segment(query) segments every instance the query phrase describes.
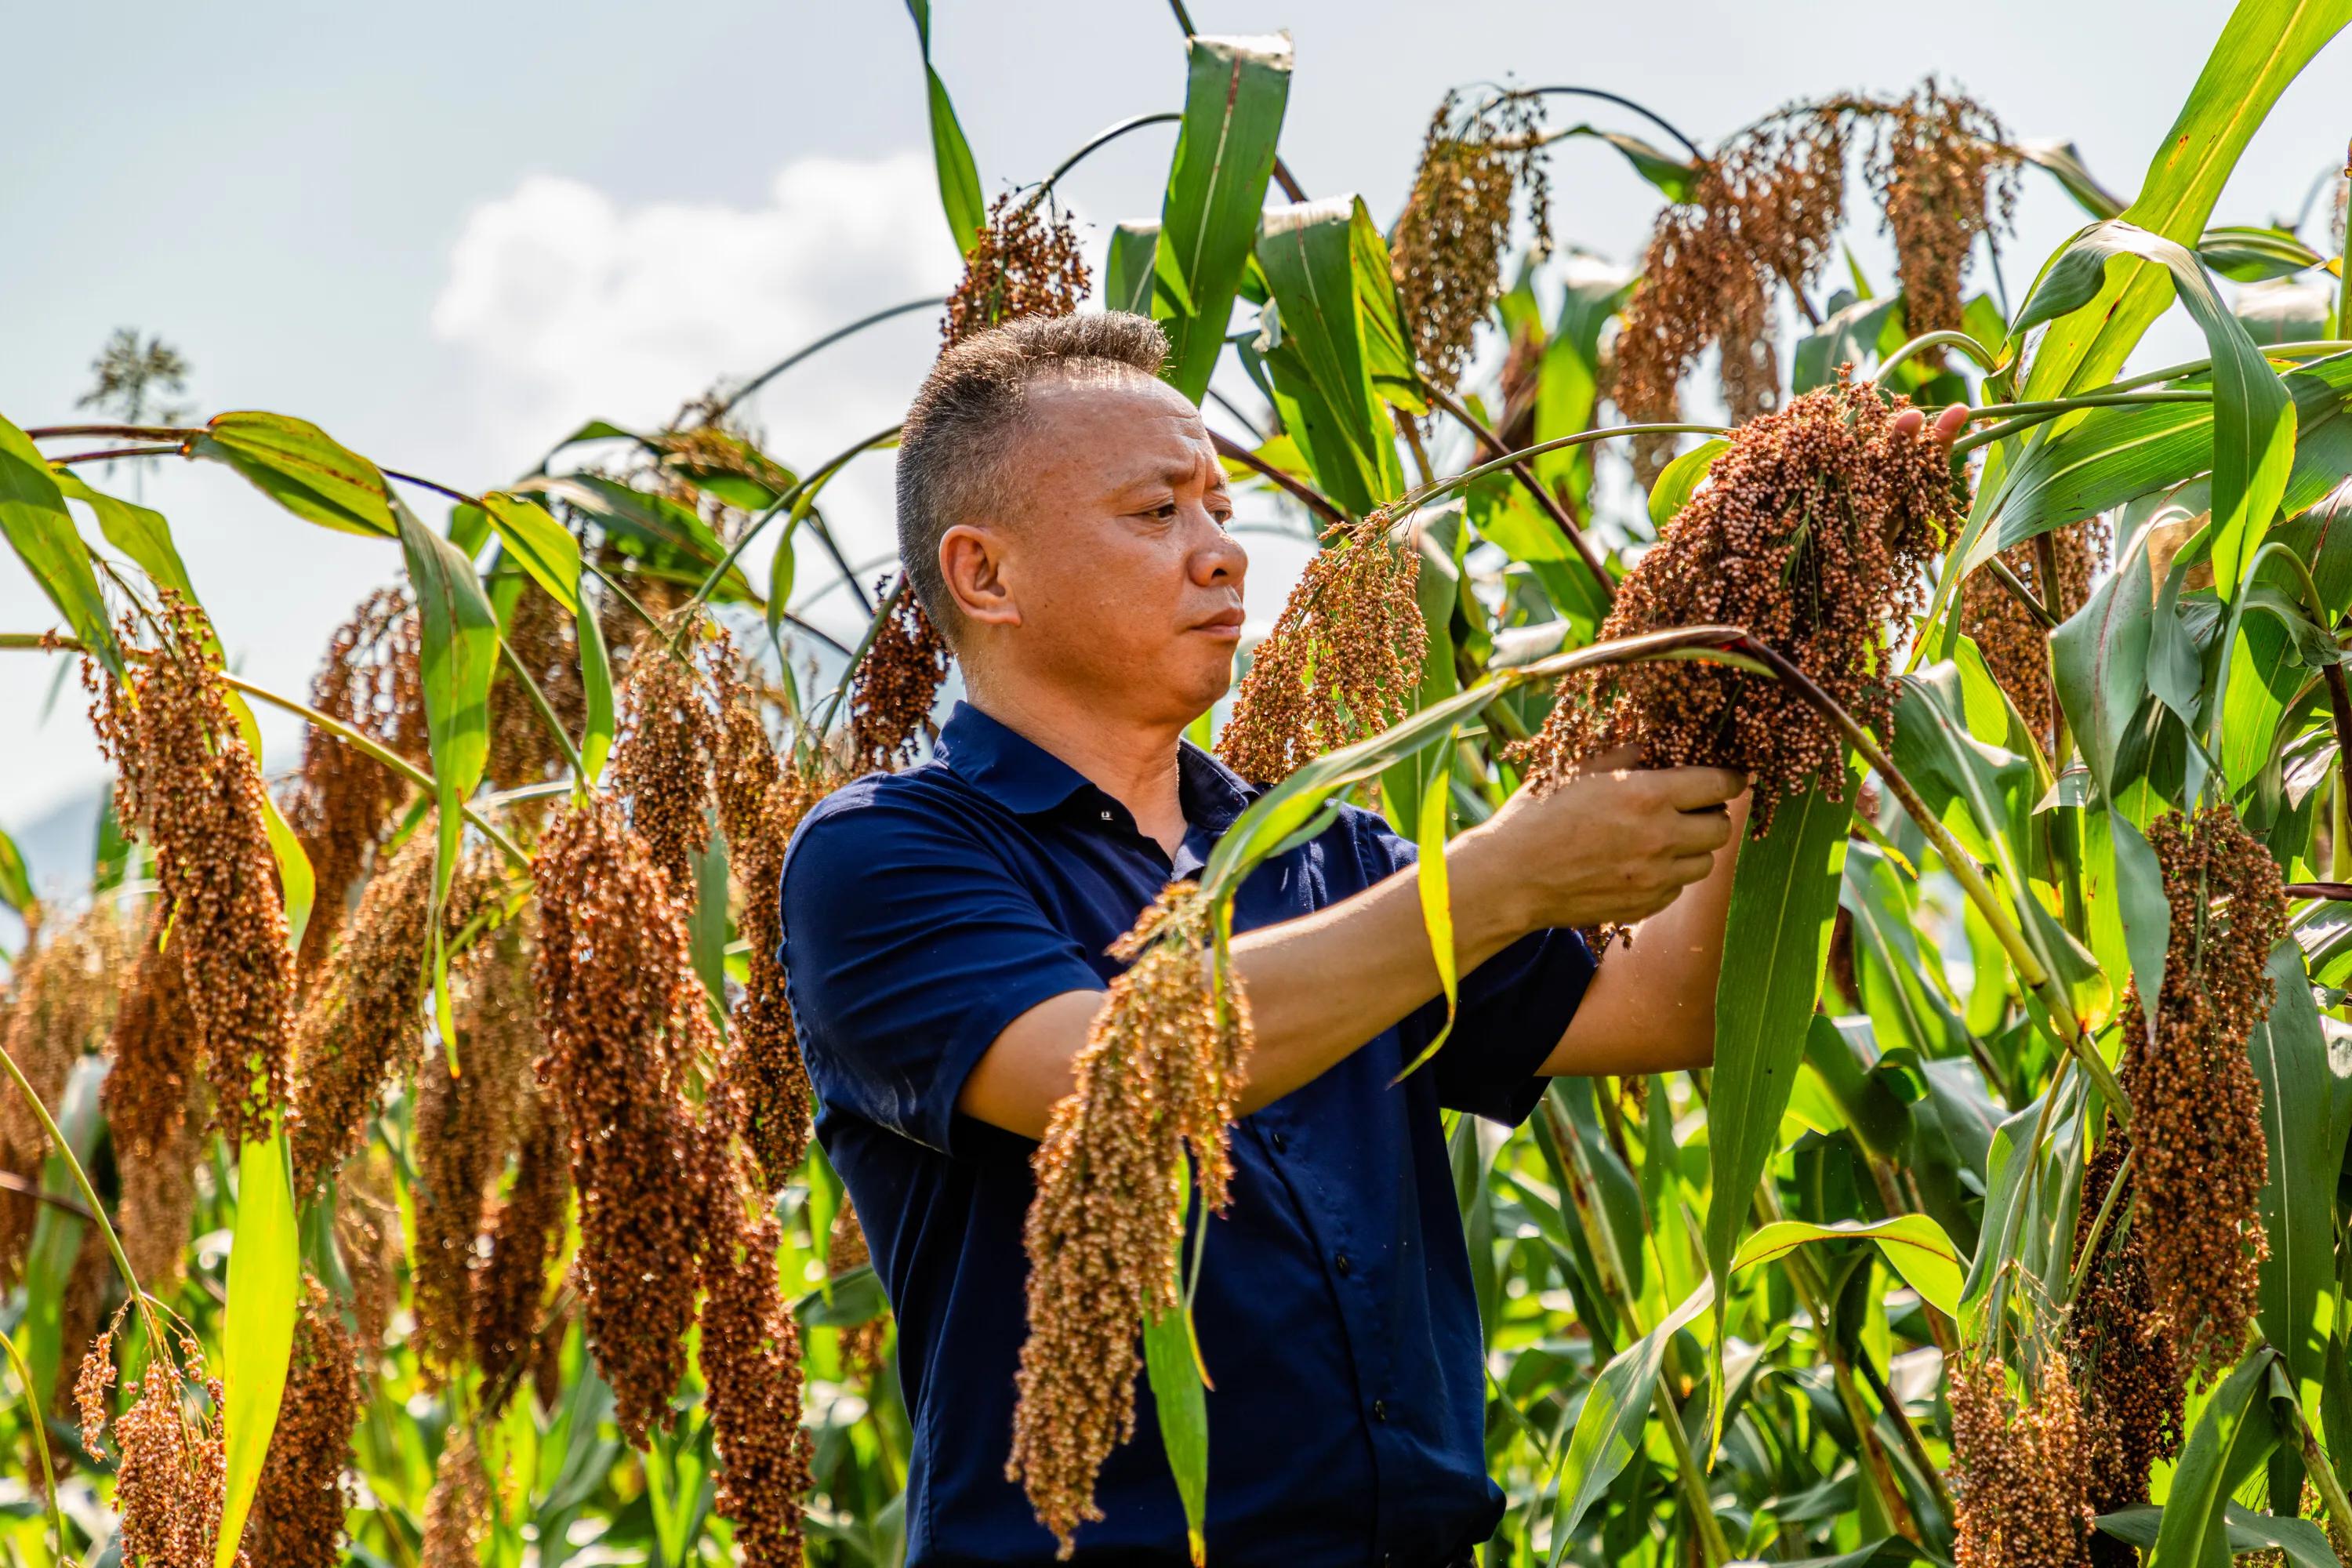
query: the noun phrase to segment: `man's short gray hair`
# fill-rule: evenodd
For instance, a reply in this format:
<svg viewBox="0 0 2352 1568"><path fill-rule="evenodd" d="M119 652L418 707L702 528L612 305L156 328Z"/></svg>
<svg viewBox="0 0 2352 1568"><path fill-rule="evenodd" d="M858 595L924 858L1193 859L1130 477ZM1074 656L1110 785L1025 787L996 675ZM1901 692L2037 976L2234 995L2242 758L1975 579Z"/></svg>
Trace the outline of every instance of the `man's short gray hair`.
<svg viewBox="0 0 2352 1568"><path fill-rule="evenodd" d="M1045 374L1111 375L1129 371L1157 377L1170 350L1164 331L1148 318L1122 311L1024 319L974 334L944 353L926 377L911 404L902 430L896 466L897 529L899 558L919 601L940 629L954 636L956 614L939 565L939 544L950 527L1001 513L1010 488L1009 458L1026 412L1029 386Z"/></svg>

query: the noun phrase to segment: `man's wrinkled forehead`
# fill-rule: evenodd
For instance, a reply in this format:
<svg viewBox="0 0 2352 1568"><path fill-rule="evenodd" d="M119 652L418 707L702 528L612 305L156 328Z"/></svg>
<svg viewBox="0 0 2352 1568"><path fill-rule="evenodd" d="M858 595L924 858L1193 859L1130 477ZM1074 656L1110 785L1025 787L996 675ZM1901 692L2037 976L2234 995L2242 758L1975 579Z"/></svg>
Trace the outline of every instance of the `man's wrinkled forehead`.
<svg viewBox="0 0 2352 1568"><path fill-rule="evenodd" d="M1033 472L1069 474L1074 466L1082 467L1098 486L1114 488L1152 482L1175 485L1206 477L1211 483L1222 482L1222 471L1197 408L1166 383L1125 366L1096 363L1042 376L1029 387L1020 454Z"/></svg>

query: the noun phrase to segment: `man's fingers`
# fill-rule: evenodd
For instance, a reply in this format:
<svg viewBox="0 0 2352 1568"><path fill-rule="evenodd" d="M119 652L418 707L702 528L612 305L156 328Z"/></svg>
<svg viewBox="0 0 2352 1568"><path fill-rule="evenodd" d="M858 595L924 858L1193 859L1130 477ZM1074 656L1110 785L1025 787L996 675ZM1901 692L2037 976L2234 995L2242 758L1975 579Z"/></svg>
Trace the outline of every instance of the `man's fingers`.
<svg viewBox="0 0 2352 1568"><path fill-rule="evenodd" d="M1965 427L1970 412L1965 404L1954 404L1944 409L1936 421L1934 434L1938 442L1949 447Z"/></svg>
<svg viewBox="0 0 2352 1568"><path fill-rule="evenodd" d="M1924 412L1915 406L1899 411L1893 422L1893 429L1895 434L1903 436L1912 435L1923 427L1925 421Z"/></svg>
<svg viewBox="0 0 2352 1568"><path fill-rule="evenodd" d="M1671 864L1670 869L1675 881L1682 886L1696 884L1710 875L1714 867L1714 857L1710 854L1679 856Z"/></svg>
<svg viewBox="0 0 2352 1568"><path fill-rule="evenodd" d="M1684 854L1697 853L1711 854L1731 841L1731 828L1727 815L1718 810L1677 813L1669 830L1669 846L1674 851Z"/></svg>
<svg viewBox="0 0 2352 1568"><path fill-rule="evenodd" d="M1628 744L1593 754L1577 762L1574 770L1577 775L1603 776L1618 772L1637 771L1641 769L1641 753L1638 746Z"/></svg>
<svg viewBox="0 0 2352 1568"><path fill-rule="evenodd" d="M1651 776L1658 782L1667 802L1680 811L1694 811L1727 804L1747 790L1749 783L1744 774L1723 768L1689 766L1655 771Z"/></svg>

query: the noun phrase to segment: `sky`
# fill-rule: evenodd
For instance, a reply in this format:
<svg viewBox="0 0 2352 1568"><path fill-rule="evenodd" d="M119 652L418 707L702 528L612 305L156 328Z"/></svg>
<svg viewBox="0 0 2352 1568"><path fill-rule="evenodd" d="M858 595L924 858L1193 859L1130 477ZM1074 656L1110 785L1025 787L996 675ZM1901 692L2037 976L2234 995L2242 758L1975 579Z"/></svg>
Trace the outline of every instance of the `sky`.
<svg viewBox="0 0 2352 1568"><path fill-rule="evenodd" d="M472 490L503 484L587 418L656 423L719 378L743 377L858 314L951 287L958 265L936 197L914 32L899 0L702 0L692 7L529 0L365 7L250 0L230 11L129 0L120 5L21 7L9 25L18 70L0 105L0 413L22 426L68 421L99 346L119 326L162 334L189 358L196 412L259 407L306 416L377 462ZM1311 195L1359 191L1384 226L1402 201L1427 116L1447 88L1495 81L1597 84L1640 100L1706 145L1786 100L1851 89L1898 93L1931 71L1988 102L2020 137L2070 140L2110 188L2130 195L2229 13L2218 0L1982 0L1966 8L1685 0L1675 6L1492 0L1192 0L1202 33L1292 33L1297 65L1281 147ZM933 49L991 192L1040 177L1097 129L1137 113L1181 106L1181 38L1162 0L933 0ZM297 693L352 604L399 571L394 545L321 531L288 517L222 468L174 461L90 477L164 510L241 674ZM62 844L78 858L102 772L73 681L40 655L0 654L0 821L57 877ZM807 362L748 405L772 452L805 467L894 422L937 347L935 317L917 311ZM2290 216L2344 151L2352 46L2338 38L2296 81L2247 153L2216 219L2257 223ZM1658 197L1599 142L1571 140L1553 152L1554 215L1561 238L1623 264L1637 261ZM1097 256L1117 220L1156 216L1173 128L1150 129L1099 152L1060 186ZM861 458L827 497L848 553L862 562L888 549L888 457ZM2012 290L2084 218L2047 179L2028 174L2007 269ZM55 618L20 568L0 558L0 630L37 630ZM1270 618L1300 553L1267 541L1250 590L1253 615ZM264 721L269 768L291 765L299 741L276 718ZM1885 278L1885 246L1866 217L1853 231L1863 266ZM2184 358L2198 340L2168 319L2146 352ZM813 616L841 626L838 594Z"/></svg>

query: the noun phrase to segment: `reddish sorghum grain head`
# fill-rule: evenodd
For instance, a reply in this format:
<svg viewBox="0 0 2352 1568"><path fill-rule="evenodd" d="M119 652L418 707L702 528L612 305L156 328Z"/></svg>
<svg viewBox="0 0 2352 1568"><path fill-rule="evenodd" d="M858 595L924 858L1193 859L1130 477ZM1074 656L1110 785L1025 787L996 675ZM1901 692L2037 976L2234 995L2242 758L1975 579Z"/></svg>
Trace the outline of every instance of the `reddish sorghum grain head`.
<svg viewBox="0 0 2352 1568"><path fill-rule="evenodd" d="M2177 1456L2182 1436L2187 1368L2179 1359L2148 1281L2142 1226L2123 1223L2132 1197L2128 1185L2115 1197L2098 1255L2070 1310L2067 1350L2080 1393L2089 1503L2099 1513L2149 1501L2149 1473L2155 1462ZM2111 1124L2086 1166L2070 1267L2080 1268L2084 1247L2120 1173L2130 1141ZM2128 1560L2094 1544L2094 1555Z"/></svg>
<svg viewBox="0 0 2352 1568"><path fill-rule="evenodd" d="M1377 510L1357 523L1335 525L1293 589L1274 627L1257 646L1217 748L1226 763L1253 783L1274 784L1320 754L1377 732L1406 716L1422 680L1427 633L1415 592L1421 557L1412 540L1399 537L1386 512Z"/></svg>
<svg viewBox="0 0 2352 1568"><path fill-rule="evenodd" d="M357 913L336 948L331 972L314 989L299 1022L296 1059L299 1081L293 1164L298 1194L313 1193L364 1140L369 1116L387 1085L414 1076L425 1054L424 1005L429 979L436 837L428 821L366 887ZM489 887L485 863L470 857L457 871L441 918L445 939L457 935L478 910Z"/></svg>
<svg viewBox="0 0 2352 1568"><path fill-rule="evenodd" d="M493 1499L471 1426L453 1421L445 1433L443 1447L435 1465L435 1482L427 1500L420 1548L420 1568L478 1568L480 1548L492 1522Z"/></svg>
<svg viewBox="0 0 2352 1568"><path fill-rule="evenodd" d="M2008 133L1990 110L1964 95L1946 91L1931 76L1906 99L1878 108L1864 166L1895 243L1907 331L1914 335L1962 327L1962 286L1977 237L2011 218L2017 193L2019 159L2008 150ZM1942 350L1932 349L1922 358L1930 364L1942 363Z"/></svg>
<svg viewBox="0 0 2352 1568"><path fill-rule="evenodd" d="M180 1340L177 1359L163 1344L154 1345L132 1405L112 1421L112 1448L119 1460L112 1502L119 1522L121 1560L146 1568L211 1568L221 1523L226 1479L224 1411L219 1384L201 1382L209 1414L193 1415L183 1401L183 1384L203 1379L202 1353L193 1339ZM95 1376L82 1379L98 1391L100 1404L82 1406L85 1436L104 1424L102 1381ZM232 1560L244 1568L247 1555L241 1549Z"/></svg>
<svg viewBox="0 0 2352 1568"><path fill-rule="evenodd" d="M171 942L180 952L190 1004L207 1060L217 1126L232 1146L267 1132L286 1103L293 1018L293 969L276 858L270 847L261 776L227 700L208 623L201 610L166 591L151 623L158 643L121 684L84 661L84 679L95 692L92 717L102 748L118 768L117 816L151 844L163 900L173 911ZM131 644L135 626L126 620L124 641Z"/></svg>
<svg viewBox="0 0 2352 1568"><path fill-rule="evenodd" d="M104 900L75 920L42 931L16 965L5 1016L0 1016L0 1040L43 1104L55 1107L78 1058L104 1043L116 1016L119 981L130 942L129 927ZM38 1120L12 1084L0 1094L0 1167L37 1189L49 1145ZM28 1194L0 1191L0 1280L12 1274L36 1222L36 1205Z"/></svg>
<svg viewBox="0 0 2352 1568"><path fill-rule="evenodd" d="M486 1405L495 1412L519 1384L524 1363L537 1348L551 1269L562 1242L570 1189L566 1137L551 1091L536 1090L524 1101L512 1176L486 1226L489 1249L473 1274L470 1318L474 1357L482 1375Z"/></svg>
<svg viewBox="0 0 2352 1568"><path fill-rule="evenodd" d="M912 591L903 587L884 605L885 619L856 671L849 700L850 774L893 770L913 761L940 689L950 667L953 652Z"/></svg>
<svg viewBox="0 0 2352 1568"><path fill-rule="evenodd" d="M1176 1305L1175 1273L1184 1201L1180 1187L1188 1152L1205 1209L1223 1210L1230 1184L1229 1130L1246 1066L1250 1033L1246 1005L1235 982L1215 984L1210 948L1212 911L1194 884L1171 884L1112 952L1132 966L1116 980L1075 1063L1076 1089L1053 1108L1044 1140L1032 1159L1037 1185L1027 1219L1028 1329L1017 1374L1018 1400L1008 1479L1023 1482L1033 1508L1069 1556L1079 1524L1103 1517L1094 1500L1095 1479L1112 1448L1132 1436L1138 1335L1146 1318Z"/></svg>
<svg viewBox="0 0 2352 1568"><path fill-rule="evenodd" d="M2048 635L2041 621L1988 571L1979 571L1967 579L1961 599L1962 628L1976 643L1990 673L2047 745L2052 739L2053 705ZM2060 528L2053 537L2057 563L2057 612L2062 622L2086 604L2093 580L2105 563L2111 536L2107 521L2103 516ZM2038 548L2029 542L2001 552L2001 560L2041 601L2047 602Z"/></svg>
<svg viewBox="0 0 2352 1568"><path fill-rule="evenodd" d="M665 650L657 637L647 637L634 658L625 694L625 721L610 759L613 785L628 804L630 825L668 881L671 900L689 909L695 898L693 858L708 847L711 764L717 743L716 725L697 664Z"/></svg>
<svg viewBox="0 0 2352 1568"><path fill-rule="evenodd" d="M780 760L755 701L730 666L723 689L716 788L718 815L741 900L737 926L748 948L746 983L731 1012L730 1036L743 1046L746 1136L767 1191L778 1191L803 1162L810 1132L814 1098L797 1045L781 956L782 929L779 896L784 854L793 832L806 815L839 781L821 765Z"/></svg>
<svg viewBox="0 0 2352 1568"><path fill-rule="evenodd" d="M1510 238L1515 194L1526 190L1538 258L1549 249L1549 192L1542 148L1543 101L1525 93L1503 93L1478 106L1465 108L1458 92L1448 91L1431 119L1410 194L1390 237L1391 261L1404 321L1411 326L1417 358L1425 374L1449 391L1457 384L1477 330L1501 293L1502 267Z"/></svg>
<svg viewBox="0 0 2352 1568"><path fill-rule="evenodd" d="M698 1354L718 1459L717 1508L735 1527L737 1550L750 1568L798 1568L803 1560L803 1500L812 1488L812 1443L802 1426L801 1341L798 1322L781 1292L775 1259L782 1243L781 1227L739 1140L746 1109L738 1086L742 1060L740 1043L730 1041L697 1128L705 1195L701 1281L705 1293Z"/></svg>
<svg viewBox="0 0 2352 1568"><path fill-rule="evenodd" d="M420 1067L413 1142L418 1174L412 1190L415 1231L412 1296L420 1360L429 1373L458 1369L472 1342L473 1277L479 1268L485 1209L517 1137L530 1067L541 1046L531 989L528 922L520 920L500 928L472 955L457 1013L462 1072L454 1076L438 1058Z"/></svg>
<svg viewBox="0 0 2352 1568"><path fill-rule="evenodd" d="M2157 1307L2167 1318L2181 1361L2209 1377L2234 1362L2253 1326L2261 1263L2268 1249L2258 1205L2268 1166L2261 1085L2246 1052L2251 1031L2268 1013L2275 992L2265 964L2286 929L2287 908L2278 865L2225 805L2159 818L2147 832L2162 868L2171 919L2161 991L2152 1028L2136 985L2126 994L2121 1079L2133 1105L2135 1225Z"/></svg>
<svg viewBox="0 0 2352 1568"><path fill-rule="evenodd" d="M401 1274L406 1258L396 1189L398 1175L390 1153L379 1141L344 1163L337 1177L333 1230L337 1247L352 1286L346 1305L353 1320L356 1344L363 1357L373 1358L382 1347L400 1304Z"/></svg>
<svg viewBox="0 0 2352 1568"><path fill-rule="evenodd" d="M670 880L609 798L600 796L559 813L542 839L534 868L542 914L534 977L547 1050L539 1066L569 1131L572 1184L580 1197L581 1247L576 1266L591 1342L616 1399L616 1419L629 1440L640 1443L650 1426L670 1423L669 1397L681 1374L698 1247L702 1176L692 1142L692 1109L683 1098L692 1067L716 1054L704 992L690 964L685 920L673 899Z"/></svg>
<svg viewBox="0 0 2352 1568"><path fill-rule="evenodd" d="M1740 625L1797 665L1865 726L1888 734L1895 692L1886 628L1924 604L1924 567L1958 522L1960 509L1943 447L1925 429L1903 435L1893 427L1902 400L1890 405L1873 389L1843 380L1739 427L1705 487L1623 582L1601 633L1605 639L1700 623ZM1818 777L1832 793L1843 790L1843 737L1830 722L1779 679L1699 662L1657 661L1577 672L1565 679L1541 732L1523 749L1535 787L1555 788L1581 759L1622 744L1637 746L1647 766L1714 765L1746 771L1755 779L1754 831L1764 831L1779 801Z"/></svg>
<svg viewBox="0 0 2352 1568"><path fill-rule="evenodd" d="M195 1048L194 1025L177 950L167 945L164 912L159 906L147 919L132 956L109 1044L111 1064L101 1091L122 1188L116 1225L130 1265L150 1292L168 1295L181 1278L196 1196L196 1167L202 1153L204 1079Z"/></svg>
<svg viewBox="0 0 2352 1568"><path fill-rule="evenodd" d="M845 1376L858 1380L869 1379L880 1367L889 1328L887 1310L880 1316L840 1330L839 1352ZM836 1281L848 1271L871 1264L870 1247L854 1206L845 1193L830 1228L825 1264L827 1277Z"/></svg>
<svg viewBox="0 0 2352 1568"><path fill-rule="evenodd" d="M314 1279L306 1281L286 1384L246 1536L255 1568L334 1568L343 1561L346 1509L352 1498L345 1473L352 1458L353 1432L363 1407L356 1350L335 1301Z"/></svg>
<svg viewBox="0 0 2352 1568"><path fill-rule="evenodd" d="M976 332L1024 317L1073 314L1084 306L1091 292L1090 278L1074 226L1052 204L1049 193L1040 193L1016 204L1007 193L992 204L987 226L966 254L964 276L949 300L942 327L943 347L950 348Z"/></svg>
<svg viewBox="0 0 2352 1568"><path fill-rule="evenodd" d="M2021 1410L2008 1390L2008 1369L1999 1358L1962 1363L1949 1379L1953 1459L1949 1480L1955 1510L1955 1560L1958 1568L2091 1568L2090 1542L2094 1515L2085 1497L2084 1446L2076 1398L2064 1356L2045 1352L2032 1398Z"/></svg>
<svg viewBox="0 0 2352 1568"><path fill-rule="evenodd" d="M569 736L582 733L586 710L578 645L572 615L533 582L521 584L505 637L509 647ZM502 665L496 676L489 698L489 743L486 771L492 786L501 790L520 788L562 776L567 760L563 748L516 670ZM524 801L517 809L540 808L544 803Z"/></svg>
<svg viewBox="0 0 2352 1568"><path fill-rule="evenodd" d="M301 769L286 804L286 815L312 864L319 896L303 935L300 957L304 973L315 973L345 919L348 890L370 868L414 787L400 775L324 729L306 728ZM429 761L420 668L421 633L418 614L404 590L390 587L370 594L334 635L324 663L311 683L310 706L415 763Z"/></svg>

